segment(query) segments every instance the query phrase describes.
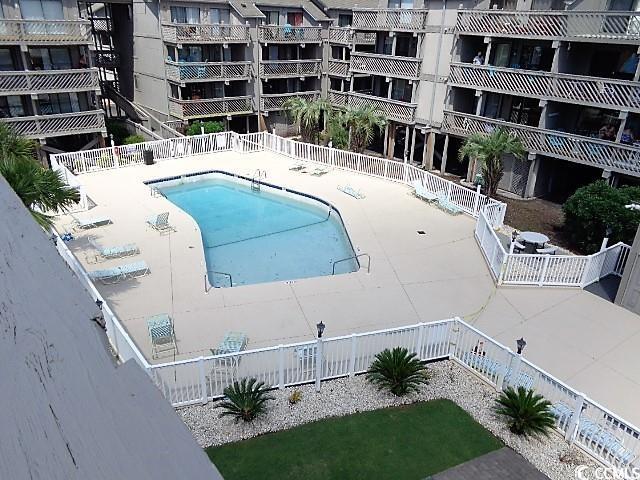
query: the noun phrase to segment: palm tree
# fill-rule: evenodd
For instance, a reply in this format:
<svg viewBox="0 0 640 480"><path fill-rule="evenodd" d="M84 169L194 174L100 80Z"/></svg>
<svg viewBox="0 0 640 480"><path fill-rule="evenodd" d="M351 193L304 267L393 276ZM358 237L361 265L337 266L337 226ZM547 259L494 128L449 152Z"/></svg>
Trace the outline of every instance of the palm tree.
<svg viewBox="0 0 640 480"><path fill-rule="evenodd" d="M496 128L489 134L485 134L477 133L470 136L464 143L459 151L458 156L461 162L467 155L472 162L478 161L481 162L481 170L484 181L487 194L491 197L495 196L500 181L503 175L503 166L502 157L506 154L511 154L518 158L522 158L525 153L524 147L518 137L503 128Z"/></svg>
<svg viewBox="0 0 640 480"><path fill-rule="evenodd" d="M349 145L351 150L357 153L362 153L373 141L376 129L381 129L386 126L387 121L384 115L372 105L348 109L345 115L345 122L350 132L350 141Z"/></svg>
<svg viewBox="0 0 640 480"><path fill-rule="evenodd" d="M366 375L367 380L378 386L379 389L386 389L397 396L401 396L411 391L417 391L420 384L428 383L428 374L425 362L416 357L416 353L410 353L406 348L400 347L396 347L391 350L386 349L376 355Z"/></svg>
<svg viewBox="0 0 640 480"><path fill-rule="evenodd" d="M304 142L317 144L319 137L319 133L322 129L320 125L331 108L330 104L325 99L311 100L311 101L298 97L294 97L285 101L283 106L291 120L299 126L301 135Z"/></svg>
<svg viewBox="0 0 640 480"><path fill-rule="evenodd" d="M17 135L12 129L5 124L0 123L0 173L7 181L38 223L46 229L53 224L52 218L43 212L65 210L80 200L78 191L74 188L67 186L58 172L46 169L35 160L35 145L33 141Z"/></svg>
<svg viewBox="0 0 640 480"><path fill-rule="evenodd" d="M526 436L533 435L547 435L555 425L555 419L549 409L551 405L550 401L545 400L543 396L534 393L532 389L528 390L521 386L516 390L509 386L496 401L496 413L507 418L507 422L510 430L514 434Z"/></svg>

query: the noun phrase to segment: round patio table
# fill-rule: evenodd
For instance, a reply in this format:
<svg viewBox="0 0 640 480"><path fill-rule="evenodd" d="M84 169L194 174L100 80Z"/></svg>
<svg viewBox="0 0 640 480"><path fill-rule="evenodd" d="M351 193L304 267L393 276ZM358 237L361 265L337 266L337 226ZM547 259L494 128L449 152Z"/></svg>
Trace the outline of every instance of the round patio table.
<svg viewBox="0 0 640 480"><path fill-rule="evenodd" d="M535 253L536 247L539 246L544 247L545 243L549 242L549 238L545 235L537 232L532 232L526 231L519 234L519 238L527 244L531 245L531 253Z"/></svg>

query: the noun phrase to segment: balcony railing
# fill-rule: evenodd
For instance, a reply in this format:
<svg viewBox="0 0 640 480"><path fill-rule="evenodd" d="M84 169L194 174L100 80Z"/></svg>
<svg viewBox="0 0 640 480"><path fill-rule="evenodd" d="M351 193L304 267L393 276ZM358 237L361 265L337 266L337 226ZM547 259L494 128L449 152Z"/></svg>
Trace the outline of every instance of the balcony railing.
<svg viewBox="0 0 640 480"><path fill-rule="evenodd" d="M391 77L413 79L418 79L420 76L421 59L377 54L355 52L351 54L350 70L354 72L381 75Z"/></svg>
<svg viewBox="0 0 640 480"><path fill-rule="evenodd" d="M404 123L413 123L415 118L415 113L417 104L404 102L396 100L383 98L355 92L349 92L349 106L357 108L367 106L372 106L381 111L389 120L393 120Z"/></svg>
<svg viewBox="0 0 640 480"><path fill-rule="evenodd" d="M347 45L353 43L357 45L375 45L376 35L372 32L355 32L349 27L329 27L329 39L330 43L343 44Z"/></svg>
<svg viewBox="0 0 640 480"><path fill-rule="evenodd" d="M322 41L321 34L321 27L309 26L293 26L289 25L281 26L268 26L262 25L258 27L258 38L261 43L319 43Z"/></svg>
<svg viewBox="0 0 640 480"><path fill-rule="evenodd" d="M544 11L507 11L481 10L465 11L458 11L458 16L455 29L456 33L486 36L511 37L522 37L557 40L588 41L609 41L636 43L640 40L640 13L634 12Z"/></svg>
<svg viewBox="0 0 640 480"><path fill-rule="evenodd" d="M260 76L265 78L288 77L320 76L321 72L322 60L318 59L312 59L310 60L277 60L261 61L260 66Z"/></svg>
<svg viewBox="0 0 640 480"><path fill-rule="evenodd" d="M54 70L48 71L0 71L0 95L21 95L33 93L55 93L75 91L80 91L99 90L99 84L98 71L96 68L86 69Z"/></svg>
<svg viewBox="0 0 640 480"><path fill-rule="evenodd" d="M640 149L611 142L560 132L536 128L457 112L445 111L442 126L442 131L461 136L468 136L475 133L490 133L496 128L501 127L514 134L521 140L525 149L532 153L538 153L627 174L640 177Z"/></svg>
<svg viewBox="0 0 640 480"><path fill-rule="evenodd" d="M102 110L87 111L62 114L10 118L2 119L1 121L8 123L16 133L34 139L59 136L73 135L103 131L105 130L104 114Z"/></svg>
<svg viewBox="0 0 640 480"><path fill-rule="evenodd" d="M353 28L358 29L369 30L420 31L424 31L425 29L428 10L418 9L371 9L353 8Z"/></svg>
<svg viewBox="0 0 640 480"><path fill-rule="evenodd" d="M173 98L169 98L170 113L174 116L181 119L200 118L245 113L249 113L253 112L251 96L241 96L239 97L229 97L212 99L182 100Z"/></svg>
<svg viewBox="0 0 640 480"><path fill-rule="evenodd" d="M328 62L328 74L333 76L346 77L349 75L349 71L350 61L346 60L342 60L330 59Z"/></svg>
<svg viewBox="0 0 640 480"><path fill-rule="evenodd" d="M328 90L328 99L331 105L338 106L347 106L349 101L348 94L349 96L349 92L344 92L332 90Z"/></svg>
<svg viewBox="0 0 640 480"><path fill-rule="evenodd" d="M248 25L222 24L174 24L168 23L163 25L162 30L164 41L173 43L250 43L250 38L249 29Z"/></svg>
<svg viewBox="0 0 640 480"><path fill-rule="evenodd" d="M250 77L252 61L226 62L177 62L166 60L166 69L167 79L176 82L224 80L238 80L247 79Z"/></svg>
<svg viewBox="0 0 640 480"><path fill-rule="evenodd" d="M0 44L14 44L17 42L22 42L44 44L79 44L90 43L90 25L88 21L84 20L16 20L0 19Z"/></svg>
<svg viewBox="0 0 640 480"><path fill-rule="evenodd" d="M592 77L487 66L458 63L452 63L450 68L449 83L451 85L503 93L589 105L599 107L617 109L628 109L633 111L640 112L640 83L635 82Z"/></svg>
<svg viewBox="0 0 640 480"><path fill-rule="evenodd" d="M120 64L120 54L115 51L101 50L91 51L91 53L93 60L93 65L97 67L102 67L112 69L118 67Z"/></svg>
<svg viewBox="0 0 640 480"><path fill-rule="evenodd" d="M309 101L318 99L321 95L321 91L306 91L304 92L296 92L280 94L263 94L261 97L261 110L264 111L281 110L284 104L288 99L298 97Z"/></svg>

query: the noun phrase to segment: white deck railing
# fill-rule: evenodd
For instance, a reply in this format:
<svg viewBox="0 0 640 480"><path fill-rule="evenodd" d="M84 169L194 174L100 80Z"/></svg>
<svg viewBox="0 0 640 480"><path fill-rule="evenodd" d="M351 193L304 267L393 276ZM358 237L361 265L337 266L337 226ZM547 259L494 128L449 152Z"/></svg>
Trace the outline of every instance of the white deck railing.
<svg viewBox="0 0 640 480"><path fill-rule="evenodd" d="M404 57L371 53L352 52L350 62L350 70L354 72L374 74L388 77L412 79L419 79L422 60L418 58Z"/></svg>
<svg viewBox="0 0 640 480"><path fill-rule="evenodd" d="M0 89L3 95L21 95L33 93L56 93L74 91L99 91L98 68L87 68L83 69L77 69L30 71L0 71Z"/></svg>
<svg viewBox="0 0 640 480"><path fill-rule="evenodd" d="M80 44L91 43L91 29L89 21L81 19L75 20L0 19L0 44L7 44L11 45L20 42L26 42L46 45L53 44Z"/></svg>

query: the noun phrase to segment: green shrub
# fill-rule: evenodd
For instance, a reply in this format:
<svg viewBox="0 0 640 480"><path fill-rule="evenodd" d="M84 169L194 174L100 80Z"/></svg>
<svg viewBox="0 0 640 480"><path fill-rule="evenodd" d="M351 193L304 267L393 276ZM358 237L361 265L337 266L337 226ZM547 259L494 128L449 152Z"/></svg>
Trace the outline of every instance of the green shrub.
<svg viewBox="0 0 640 480"><path fill-rule="evenodd" d="M567 200L563 206L565 217L564 231L572 245L582 253L589 254L596 252L600 248L603 237L605 237L607 228L611 229L610 244L621 241L628 244L632 244L640 219L640 211L626 209L625 205L640 202L640 187L631 187L627 186L619 188L610 187L603 179L580 188Z"/></svg>
<svg viewBox="0 0 640 480"><path fill-rule="evenodd" d="M247 422L251 421L260 415L265 413L267 401L272 400L272 397L267 396L264 386L264 382L259 382L254 378L249 379L245 378L240 381L235 381L231 386L224 388L224 394L226 398L218 407L225 410L219 416L233 416L237 421L241 419Z"/></svg>
<svg viewBox="0 0 640 480"><path fill-rule="evenodd" d="M204 122L199 121L191 123L187 128L185 133L188 135L198 135L202 134L202 127L204 127L204 134L217 133L225 131L224 127L224 123L219 121L212 121Z"/></svg>
<svg viewBox="0 0 640 480"><path fill-rule="evenodd" d="M135 144L139 143L143 143L145 140L143 136L138 134L133 134L135 135L130 135L124 138L123 143L125 145Z"/></svg>
<svg viewBox="0 0 640 480"><path fill-rule="evenodd" d="M376 385L380 390L385 389L398 396L402 396L410 391L417 391L420 385L428 382L428 372L424 361L418 359L415 353L409 353L407 349L402 347L397 347L392 350L386 349L376 355L366 375L367 380Z"/></svg>
<svg viewBox="0 0 640 480"><path fill-rule="evenodd" d="M502 416L506 417L509 428L512 433L525 436L536 435L548 435L551 430L555 425L555 420L549 409L551 405L549 401L545 400L541 395L535 394L533 390L528 390L520 386L517 391L510 387L505 390L496 401L496 413Z"/></svg>
<svg viewBox="0 0 640 480"><path fill-rule="evenodd" d="M124 140L129 134L127 129L122 122L115 120L110 119L105 121L108 134L113 136L114 143L117 145L122 145Z"/></svg>

